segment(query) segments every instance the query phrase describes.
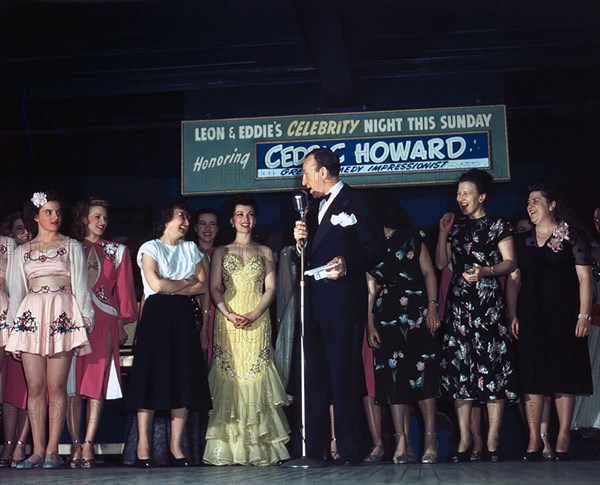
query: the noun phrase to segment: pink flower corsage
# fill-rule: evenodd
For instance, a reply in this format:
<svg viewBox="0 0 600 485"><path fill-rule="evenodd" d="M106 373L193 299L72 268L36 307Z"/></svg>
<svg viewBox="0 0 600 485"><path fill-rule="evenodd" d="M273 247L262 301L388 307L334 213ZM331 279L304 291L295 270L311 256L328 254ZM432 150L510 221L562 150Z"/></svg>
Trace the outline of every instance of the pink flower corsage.
<svg viewBox="0 0 600 485"><path fill-rule="evenodd" d="M563 240L570 240L568 228L569 228L568 224L564 221L562 221L556 225L553 231L552 236L547 245L555 252L561 251L563 248L562 244Z"/></svg>

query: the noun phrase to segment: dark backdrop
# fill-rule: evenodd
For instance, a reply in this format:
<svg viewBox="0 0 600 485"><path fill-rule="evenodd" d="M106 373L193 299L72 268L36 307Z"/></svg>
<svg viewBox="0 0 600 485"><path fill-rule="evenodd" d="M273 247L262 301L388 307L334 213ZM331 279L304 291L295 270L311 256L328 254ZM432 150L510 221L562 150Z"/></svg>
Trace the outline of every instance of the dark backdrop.
<svg viewBox="0 0 600 485"><path fill-rule="evenodd" d="M512 0L494 2L415 0L370 2L363 0L319 2L315 0L91 1L1 1L0 178L0 217L20 207L30 192L41 187L58 188L70 202L94 194L113 201L111 235L145 238L149 231L152 211L180 193L180 120L370 110L382 110L506 103L512 181L498 184L489 211L509 217L523 210L529 182L550 179L562 188L578 215L588 222L599 195L598 137L599 115L600 2L592 0L523 2ZM452 187L409 187L392 189L419 225L435 225L442 212L455 206ZM295 215L289 193L257 194L261 209L259 228L276 248L289 233ZM221 210L227 200L224 196L189 196L191 207L211 206Z"/></svg>

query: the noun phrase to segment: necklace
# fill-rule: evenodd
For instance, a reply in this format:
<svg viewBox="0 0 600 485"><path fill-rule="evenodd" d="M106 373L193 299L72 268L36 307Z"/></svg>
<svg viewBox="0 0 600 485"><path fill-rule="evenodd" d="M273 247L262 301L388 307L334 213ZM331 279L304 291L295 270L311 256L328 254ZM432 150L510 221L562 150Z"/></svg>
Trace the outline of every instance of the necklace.
<svg viewBox="0 0 600 485"><path fill-rule="evenodd" d="M547 232L543 233L538 230L537 225L535 230L537 235L541 237L546 237L551 234L554 230L555 225L549 230Z"/></svg>

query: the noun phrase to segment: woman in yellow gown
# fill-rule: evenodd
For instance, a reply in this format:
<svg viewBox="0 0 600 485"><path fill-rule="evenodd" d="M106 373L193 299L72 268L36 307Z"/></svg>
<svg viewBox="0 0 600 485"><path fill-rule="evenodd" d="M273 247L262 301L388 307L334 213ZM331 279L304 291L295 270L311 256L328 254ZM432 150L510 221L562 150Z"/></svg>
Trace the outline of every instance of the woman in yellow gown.
<svg viewBox="0 0 600 485"><path fill-rule="evenodd" d="M215 465L268 465L290 458L285 444L289 439L289 428L282 408L287 402L286 394L273 361L269 307L275 295L276 270L272 251L268 247L255 243L251 236L256 222L257 204L249 195L239 195L232 200L231 224L236 233L234 243L216 248L211 261L210 290L217 312L215 320L213 356L209 377L213 406L209 419L204 462Z"/></svg>

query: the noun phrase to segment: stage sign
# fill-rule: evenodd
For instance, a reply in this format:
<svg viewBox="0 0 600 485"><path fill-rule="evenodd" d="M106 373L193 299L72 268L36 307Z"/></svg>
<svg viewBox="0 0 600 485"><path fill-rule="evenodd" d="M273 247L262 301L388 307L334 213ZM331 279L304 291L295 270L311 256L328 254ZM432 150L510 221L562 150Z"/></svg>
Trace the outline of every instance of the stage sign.
<svg viewBox="0 0 600 485"><path fill-rule="evenodd" d="M461 173L470 168L480 168L490 171L496 181L510 180L507 142L505 106L498 105L436 109L287 116L281 117L182 121L182 195L193 195L231 192L278 191L297 189L301 186L303 157L316 147L329 147L340 156L343 179L352 185L365 187L444 184L454 182Z"/></svg>

